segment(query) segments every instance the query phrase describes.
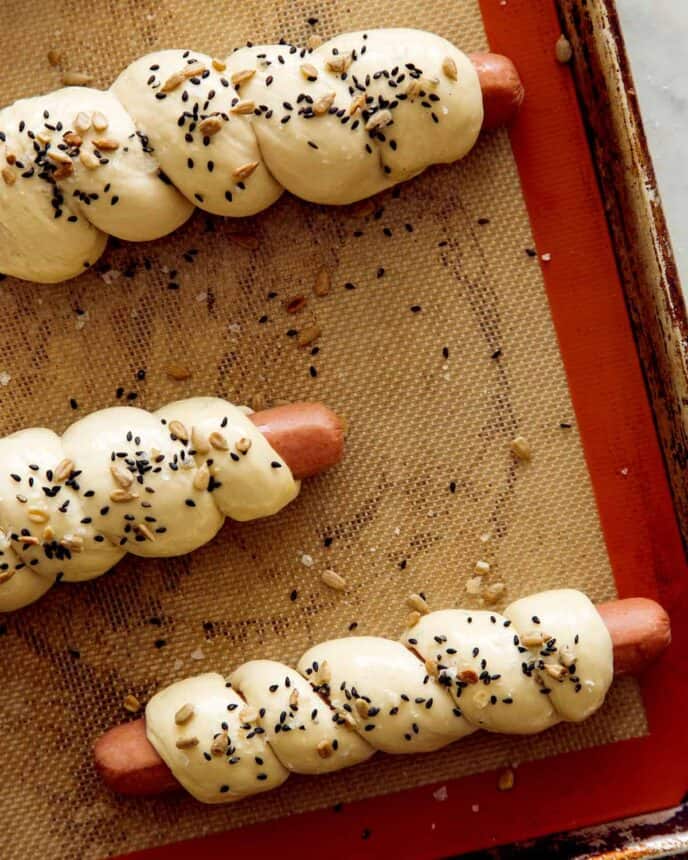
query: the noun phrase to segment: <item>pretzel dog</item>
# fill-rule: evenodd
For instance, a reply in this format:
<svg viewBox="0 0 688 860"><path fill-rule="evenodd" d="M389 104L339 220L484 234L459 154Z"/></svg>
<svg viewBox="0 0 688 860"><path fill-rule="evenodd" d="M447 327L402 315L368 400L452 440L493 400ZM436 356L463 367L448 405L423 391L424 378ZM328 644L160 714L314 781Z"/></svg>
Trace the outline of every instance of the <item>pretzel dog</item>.
<svg viewBox="0 0 688 860"><path fill-rule="evenodd" d="M529 734L545 730L560 721L583 721L601 706L614 675L639 674L668 647L671 637L669 618L660 604L645 598L618 600L595 607L582 592L562 588L515 600L503 613L454 609L412 614L399 641L369 636L353 636L314 645L300 658L296 669L275 661L257 659L241 665L227 678L212 672L176 682L155 694L147 705L145 717L109 730L94 745L96 767L109 787L124 794L152 794L184 787L200 802L220 803L238 800L280 786L291 773L318 774L345 768L367 759L378 750L391 754L420 753L440 748L479 729L500 733Z"/></svg>
<svg viewBox="0 0 688 860"><path fill-rule="evenodd" d="M129 241L152 240L169 234L186 221L196 207L215 214L234 217L253 215L274 203L285 189L303 199L324 204L348 204L415 176L434 163L450 163L466 155L481 131L510 123L523 101L523 88L512 62L490 52L467 56L442 37L421 30L381 29L340 35L313 49L284 44L244 47L221 60L190 50L164 50L142 57L126 68L108 90L71 86L0 109L0 273L49 284L71 278L93 265L104 251L108 234Z"/></svg>

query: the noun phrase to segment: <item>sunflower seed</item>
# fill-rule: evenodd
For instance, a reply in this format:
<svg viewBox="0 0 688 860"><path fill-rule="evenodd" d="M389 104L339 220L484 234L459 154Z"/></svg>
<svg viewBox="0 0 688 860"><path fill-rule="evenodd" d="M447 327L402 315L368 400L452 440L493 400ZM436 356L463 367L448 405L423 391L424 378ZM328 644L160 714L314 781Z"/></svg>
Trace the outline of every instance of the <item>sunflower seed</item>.
<svg viewBox="0 0 688 860"><path fill-rule="evenodd" d="M354 98L349 106L348 111L348 116L353 116L357 111L361 110L365 107L366 103L366 98L365 93L359 93L359 95Z"/></svg>
<svg viewBox="0 0 688 860"><path fill-rule="evenodd" d="M327 569L321 574L321 581L330 588L337 591L345 591L347 584L343 577L342 577L333 570Z"/></svg>
<svg viewBox="0 0 688 860"><path fill-rule="evenodd" d="M176 725L182 725L186 723L194 716L195 710L194 705L187 703L183 705L176 711L174 719Z"/></svg>
<svg viewBox="0 0 688 860"><path fill-rule="evenodd" d="M82 537L77 535L67 535L60 541L60 545L64 548L74 552L82 552L84 548L84 541Z"/></svg>
<svg viewBox="0 0 688 860"><path fill-rule="evenodd" d="M100 166L100 160L91 152L85 149L81 149L79 155L80 162L88 169L94 169Z"/></svg>
<svg viewBox="0 0 688 860"><path fill-rule="evenodd" d="M117 463L113 463L110 468L111 475L120 487L127 489L132 485L134 478L128 469Z"/></svg>
<svg viewBox="0 0 688 860"><path fill-rule="evenodd" d="M119 142L113 139L109 138L99 138L92 141L94 147L99 150L104 151L116 151L119 147Z"/></svg>
<svg viewBox="0 0 688 860"><path fill-rule="evenodd" d="M314 65L307 63L305 63L300 66L301 74L308 80L315 81L318 77L318 71Z"/></svg>
<svg viewBox="0 0 688 860"><path fill-rule="evenodd" d="M316 325L312 325L305 328L300 331L297 337L297 344L300 346L307 346L311 344L320 337L321 333L320 327Z"/></svg>
<svg viewBox="0 0 688 860"><path fill-rule="evenodd" d="M226 753L229 745L229 740L227 732L222 732L213 739L210 749L213 756L221 756Z"/></svg>
<svg viewBox="0 0 688 860"><path fill-rule="evenodd" d="M406 599L406 604L409 608L418 612L422 615L428 614L430 610L429 606L425 599L420 595L416 593L411 593Z"/></svg>
<svg viewBox="0 0 688 860"><path fill-rule="evenodd" d="M519 460L528 461L532 459L532 450L528 441L522 436L518 436L512 440L510 447L512 452Z"/></svg>
<svg viewBox="0 0 688 860"><path fill-rule="evenodd" d="M378 111L367 120L365 127L365 131L371 131L388 125L392 122L393 118L391 111L387 109L383 109Z"/></svg>
<svg viewBox="0 0 688 860"><path fill-rule="evenodd" d="M341 55L334 56L325 63L325 68L330 71L339 74L343 73L348 69L352 62L352 54L343 54Z"/></svg>
<svg viewBox="0 0 688 860"><path fill-rule="evenodd" d="M259 161L251 161L253 162L248 162L234 169L232 174L234 178L241 180L248 178L255 170L259 165Z"/></svg>
<svg viewBox="0 0 688 860"><path fill-rule="evenodd" d="M318 743L316 748L319 756L324 759L328 758L332 755L333 751L332 744L327 740L323 739Z"/></svg>
<svg viewBox="0 0 688 860"><path fill-rule="evenodd" d="M313 113L317 115L325 115L333 104L336 94L332 92L323 96L322 96L315 101L312 106Z"/></svg>
<svg viewBox="0 0 688 860"><path fill-rule="evenodd" d="M112 492L109 497L111 501L118 503L123 503L131 501L139 498L138 493L133 493L123 489L119 489Z"/></svg>
<svg viewBox="0 0 688 860"><path fill-rule="evenodd" d="M87 113L83 112L79 112L76 116L74 120L74 126L77 131L82 133L87 131L91 126L91 117Z"/></svg>
<svg viewBox="0 0 688 860"><path fill-rule="evenodd" d="M426 660L424 664L425 665L425 669L428 675L432 677L437 677L438 673L438 667L436 662L430 660Z"/></svg>
<svg viewBox="0 0 688 860"><path fill-rule="evenodd" d="M213 431L208 438L210 445L214 448L218 450L228 450L228 444L225 436L218 431Z"/></svg>
<svg viewBox="0 0 688 860"><path fill-rule="evenodd" d="M561 681L563 677L568 675L568 670L563 665L555 664L545 664L544 670L549 676L556 680Z"/></svg>
<svg viewBox="0 0 688 860"><path fill-rule="evenodd" d="M458 77L458 72L456 64L454 60L450 57L446 57L442 63L442 70L447 77L451 80L457 81Z"/></svg>
<svg viewBox="0 0 688 860"><path fill-rule="evenodd" d="M155 543L156 539L153 533L148 526L144 523L139 523L134 525L134 531L141 535L147 540Z"/></svg>
<svg viewBox="0 0 688 860"><path fill-rule="evenodd" d="M42 509L38 508L30 508L28 511L27 516L30 521L36 523L46 523L50 518L49 513Z"/></svg>
<svg viewBox="0 0 688 860"><path fill-rule="evenodd" d="M411 628L415 626L419 622L421 617L421 613L416 610L412 610L407 616L406 620L406 624L407 628Z"/></svg>
<svg viewBox="0 0 688 860"><path fill-rule="evenodd" d="M232 84L236 87L241 85L249 80L255 75L256 71L255 69L246 69L235 73L231 75L231 80Z"/></svg>
<svg viewBox="0 0 688 860"><path fill-rule="evenodd" d="M193 487L198 490L203 491L208 489L210 478L210 472L207 464L203 463L194 476L193 481Z"/></svg>
<svg viewBox="0 0 688 860"><path fill-rule="evenodd" d="M66 86L88 86L93 80L93 76L86 73L71 71L65 71L62 75L62 83Z"/></svg>
<svg viewBox="0 0 688 860"><path fill-rule="evenodd" d="M189 440L189 435L186 427L180 420L173 420L168 424L170 433L175 436L181 441L186 442Z"/></svg>
<svg viewBox="0 0 688 860"><path fill-rule="evenodd" d="M199 128L200 132L205 136L213 136L221 130L223 126L223 121L218 116L212 116L200 121Z"/></svg>
<svg viewBox="0 0 688 860"><path fill-rule="evenodd" d="M251 440L245 437L241 437L235 444L235 448L239 453L246 454L251 447L252 443Z"/></svg>
<svg viewBox="0 0 688 860"><path fill-rule="evenodd" d="M175 380L180 381L190 378L192 374L190 370L183 365L171 364L165 369L168 376Z"/></svg>
<svg viewBox="0 0 688 860"><path fill-rule="evenodd" d="M327 269L321 268L317 274L313 288L314 294L319 297L323 297L329 294L331 287L331 278Z"/></svg>
<svg viewBox="0 0 688 860"><path fill-rule="evenodd" d="M123 705L124 709L131 713L137 713L141 708L141 704L137 697L132 694L128 694L123 701Z"/></svg>
<svg viewBox="0 0 688 860"><path fill-rule="evenodd" d="M101 111L97 111L92 114L92 125L96 131L101 132L107 129L109 123L107 118Z"/></svg>
<svg viewBox="0 0 688 860"><path fill-rule="evenodd" d="M65 458L58 463L53 472L53 478L56 483L60 483L68 478L74 469L74 463L70 458Z"/></svg>
<svg viewBox="0 0 688 860"><path fill-rule="evenodd" d="M60 164L71 163L71 157L64 152L60 150L51 150L46 153L48 158L56 164Z"/></svg>
<svg viewBox="0 0 688 860"><path fill-rule="evenodd" d="M242 100L230 109L230 112L235 114L244 115L253 113L255 106L255 102L248 100Z"/></svg>

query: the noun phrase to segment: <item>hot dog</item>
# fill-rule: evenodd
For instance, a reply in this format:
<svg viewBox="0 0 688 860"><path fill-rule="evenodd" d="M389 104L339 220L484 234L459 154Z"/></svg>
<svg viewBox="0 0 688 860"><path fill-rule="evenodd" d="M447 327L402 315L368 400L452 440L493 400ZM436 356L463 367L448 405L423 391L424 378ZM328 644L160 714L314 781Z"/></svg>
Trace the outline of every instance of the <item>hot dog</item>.
<svg viewBox="0 0 688 860"><path fill-rule="evenodd" d="M0 439L0 512L4 524L0 534L0 611L14 611L40 598L58 579L68 582L95 578L112 568L127 551L140 556L165 557L188 553L213 538L227 516L241 522L276 513L299 493L299 480L312 476L339 462L343 451L343 424L332 411L317 403L294 403L246 416L244 411L219 398L200 397L168 404L154 414L141 409L118 407L89 414L69 427L61 437L44 428L30 428ZM44 482L50 494L41 491Z"/></svg>
<svg viewBox="0 0 688 860"><path fill-rule="evenodd" d="M249 417L291 469L294 476L298 480L314 476L336 464L342 459L344 436L342 421L333 411L321 404L302 402L280 406L254 413Z"/></svg>
<svg viewBox="0 0 688 860"><path fill-rule="evenodd" d="M614 672L616 676L637 674L656 659L668 646L671 640L671 629L669 616L655 601L644 598L628 598L601 604L597 607L612 638L614 645Z"/></svg>
<svg viewBox="0 0 688 860"><path fill-rule="evenodd" d="M489 130L513 121L523 99L523 87L511 60L492 52L467 55L438 35L412 29L383 29L341 34L312 49L283 45L247 45L223 59L180 48L154 52L131 63L108 90L68 87L0 109L0 272L40 283L58 283L91 268L105 249L108 234L124 240L149 241L170 234L189 218L195 206L221 216L244 217L265 210L286 190L304 200L327 205L344 205L360 201L421 173L432 164L456 162L470 151L482 128ZM45 118L60 131L40 148ZM138 132L147 139L143 152L129 144ZM99 146L111 155L101 157Z"/></svg>
<svg viewBox="0 0 688 860"><path fill-rule="evenodd" d="M147 738L145 720L141 718L111 729L99 737L94 746L95 767L107 786L114 791L130 795L142 795L155 794L179 788L179 784ZM614 675L638 674L648 667L668 646L671 640L670 620L664 609L657 602L644 598L632 598L600 604L597 609L612 638Z"/></svg>
<svg viewBox="0 0 688 860"><path fill-rule="evenodd" d="M524 100L525 92L517 70L512 61L503 55L487 52L479 52L468 55L478 74L482 93L484 115L482 129L487 130L510 125L516 117Z"/></svg>

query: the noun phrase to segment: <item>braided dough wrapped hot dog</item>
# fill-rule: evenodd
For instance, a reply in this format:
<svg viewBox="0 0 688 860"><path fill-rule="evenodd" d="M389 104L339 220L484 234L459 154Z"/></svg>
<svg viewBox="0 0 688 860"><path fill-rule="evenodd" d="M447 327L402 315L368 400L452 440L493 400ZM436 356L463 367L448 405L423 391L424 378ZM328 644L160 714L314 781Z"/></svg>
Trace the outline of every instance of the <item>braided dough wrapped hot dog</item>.
<svg viewBox="0 0 688 860"><path fill-rule="evenodd" d="M211 213L236 217L256 214L272 204L285 189L307 200L331 205L357 201L416 175L433 163L457 161L471 149L481 128L505 124L514 117L523 98L523 88L511 61L494 53L467 56L441 37L423 31L391 29L343 34L311 50L284 44L242 48L223 61L190 50L165 50L140 58L124 70L107 92L78 86L18 101L0 111L0 272L45 283L67 280L93 264L103 252L108 234L127 240L150 240L166 235L186 221L195 205Z"/></svg>
<svg viewBox="0 0 688 860"><path fill-rule="evenodd" d="M656 602L641 598L616 601L596 608L582 592L564 589L543 592L515 601L501 614L485 611L447 610L425 614L398 641L366 636L334 640L313 646L299 659L297 670L275 661L257 660L243 664L227 679L213 672L180 681L155 694L148 704L145 719L122 725L104 734L94 746L96 766L110 787L127 794L149 794L183 786L201 802L218 803L237 800L280 786L290 773L317 774L345 768L369 758L378 750L393 754L432 751L482 728L492 732L526 734L542 731L560 721L582 721L601 707L614 674L640 672L668 646L671 636L668 616Z"/></svg>
<svg viewBox="0 0 688 860"><path fill-rule="evenodd" d="M337 416L320 404L294 404L252 414L219 398L198 397L171 403L152 413L128 406L97 411L71 425L61 437L46 428L31 428L0 439L0 611L13 611L41 597L57 580L80 581L102 575L127 553L151 557L172 556L190 552L213 538L227 517L243 521L274 514L298 495L301 479L325 469L342 458L343 428Z"/></svg>

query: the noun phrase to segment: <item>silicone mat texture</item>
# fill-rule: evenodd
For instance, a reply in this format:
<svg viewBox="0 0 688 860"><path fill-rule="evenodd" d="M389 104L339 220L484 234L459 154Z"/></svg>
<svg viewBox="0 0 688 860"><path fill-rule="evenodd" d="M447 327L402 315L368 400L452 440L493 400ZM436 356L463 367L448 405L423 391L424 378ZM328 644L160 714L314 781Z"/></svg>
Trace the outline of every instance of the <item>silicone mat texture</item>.
<svg viewBox="0 0 688 860"><path fill-rule="evenodd" d="M57 587L35 606L2 620L0 673L6 856L97 857L162 843L644 734L647 725L637 687L631 679L616 683L602 712L581 726L562 726L534 738L476 736L432 755L396 758L381 756L354 769L318 779L292 777L285 788L242 804L208 808L183 795L136 800L111 796L93 772L91 745L97 734L127 717L121 703L130 692L144 701L159 687L192 673L229 668L255 656L294 661L312 642L349 633L399 635L407 593L423 590L433 608L482 605L465 587L479 558L492 565L488 581L507 585L501 604L534 590L565 585L583 589L595 600L609 599L615 591L508 136L502 132L484 136L462 164L436 168L367 206L327 209L284 197L266 213L242 223L197 214L176 235L145 246L111 244L101 264L68 285L47 288L6 279L1 285L0 433L40 424L60 430L88 411L128 401L151 409L176 398L209 393L252 404L301 399L321 400L345 415L349 426L346 461L335 470L305 484L298 500L272 520L225 527L215 541L189 557L156 562L126 558L110 575L87 585ZM385 25L421 27L442 34L468 51L487 47L477 1L429 4L353 0L349 3L245 2L239 6L200 0L183 3L35 4L29 21L21 4L10 0L4 13L1 102L59 87L59 73L46 61L49 49L59 50L69 67L88 71L105 87L129 61L156 48L185 46L221 57L246 40L305 42L308 36ZM533 445L532 463L518 463L510 453L510 441L521 433ZM338 571L349 583L344 595L328 590L319 580L326 567ZM315 322L322 330L315 355L292 335ZM322 267L332 276L331 294L317 298L311 289ZM297 294L308 299L300 314L288 314L284 305ZM190 369L189 380L171 380L171 364Z"/></svg>

